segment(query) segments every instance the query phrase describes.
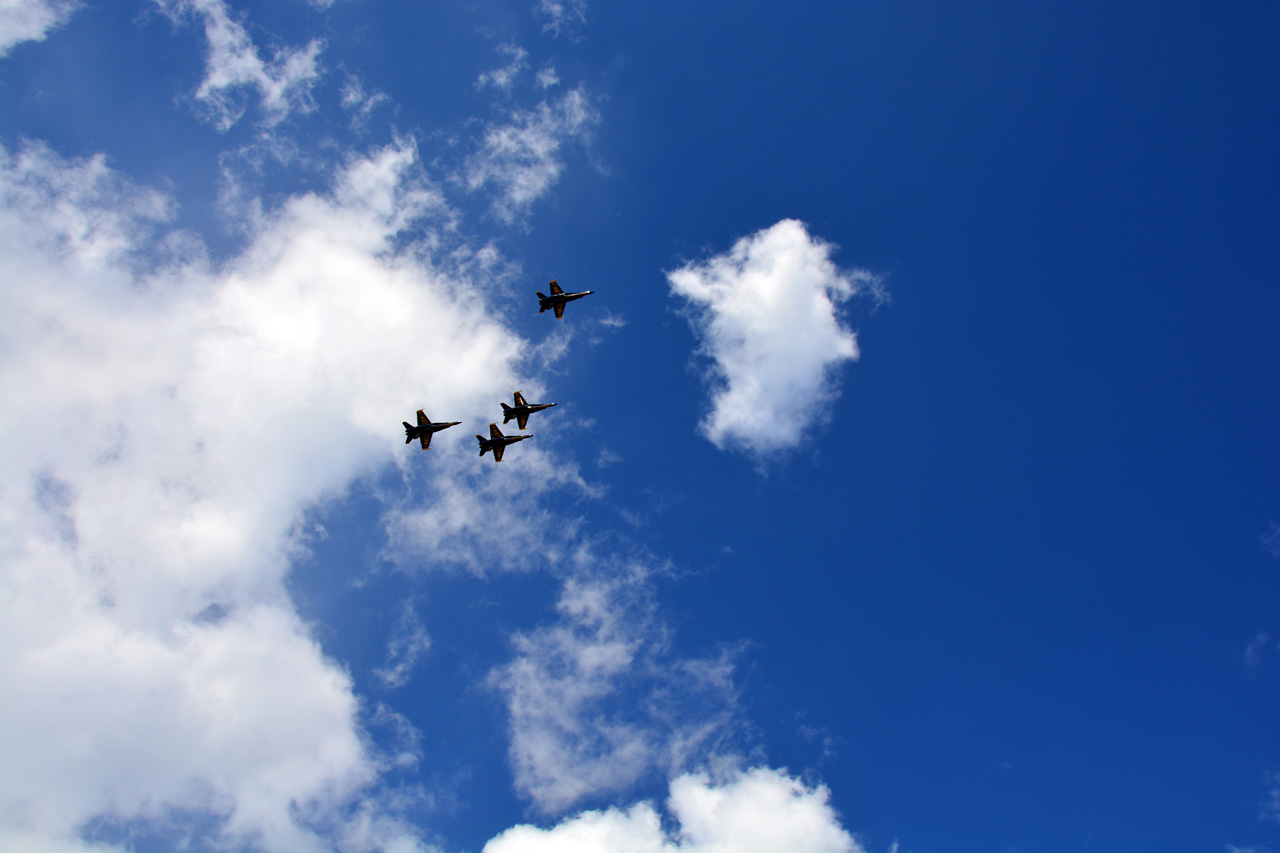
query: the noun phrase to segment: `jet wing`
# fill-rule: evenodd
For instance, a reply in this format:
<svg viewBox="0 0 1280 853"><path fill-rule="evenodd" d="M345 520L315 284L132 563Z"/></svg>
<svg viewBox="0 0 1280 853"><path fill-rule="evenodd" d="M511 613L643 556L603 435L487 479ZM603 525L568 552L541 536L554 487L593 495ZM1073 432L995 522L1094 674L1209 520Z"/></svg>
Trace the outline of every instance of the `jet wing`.
<svg viewBox="0 0 1280 853"><path fill-rule="evenodd" d="M516 391L514 395L514 402L515 406L526 406L527 404L520 391Z"/></svg>
<svg viewBox="0 0 1280 853"><path fill-rule="evenodd" d="M527 427L527 422L529 417L529 413L525 413L517 416L518 426L520 430L525 430Z"/></svg>
<svg viewBox="0 0 1280 853"><path fill-rule="evenodd" d="M424 450L428 449L430 444L432 433L428 432L422 434L419 436L421 444L422 449Z"/></svg>
<svg viewBox="0 0 1280 853"><path fill-rule="evenodd" d="M554 311L556 319L562 319L564 313L565 303L557 303L554 307Z"/></svg>
<svg viewBox="0 0 1280 853"><path fill-rule="evenodd" d="M490 435L492 439L500 439L504 437L502 433L498 427L496 423L490 423Z"/></svg>
<svg viewBox="0 0 1280 853"><path fill-rule="evenodd" d="M550 290L552 295L560 295L564 293L562 289L554 279L550 283Z"/></svg>
<svg viewBox="0 0 1280 853"><path fill-rule="evenodd" d="M417 425L422 426L428 425L431 423L429 419L424 413L424 411L420 409L421 410L417 410Z"/></svg>
<svg viewBox="0 0 1280 853"><path fill-rule="evenodd" d="M505 445L499 444L493 448L493 453L495 462L501 462L502 460L505 449Z"/></svg>

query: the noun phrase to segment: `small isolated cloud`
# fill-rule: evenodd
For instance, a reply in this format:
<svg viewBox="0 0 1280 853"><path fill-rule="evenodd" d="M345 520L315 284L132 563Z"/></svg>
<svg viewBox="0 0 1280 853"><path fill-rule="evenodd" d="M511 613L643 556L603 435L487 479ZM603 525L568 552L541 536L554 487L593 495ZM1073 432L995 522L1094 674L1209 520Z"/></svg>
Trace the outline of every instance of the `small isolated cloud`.
<svg viewBox="0 0 1280 853"><path fill-rule="evenodd" d="M1273 556L1280 557L1280 523L1274 522L1269 522L1268 531L1260 536L1260 548Z"/></svg>
<svg viewBox="0 0 1280 853"><path fill-rule="evenodd" d="M1247 669L1254 670L1262 663L1262 654L1270 642L1270 635L1265 631L1261 631L1247 646L1244 653L1244 659Z"/></svg>
<svg viewBox="0 0 1280 853"><path fill-rule="evenodd" d="M556 72L554 66L548 65L539 71L536 76L536 81L539 87L544 89L548 89L560 83L560 79Z"/></svg>
<svg viewBox="0 0 1280 853"><path fill-rule="evenodd" d="M362 128L366 125L372 113L377 107L390 102L390 97L380 91L366 92L362 82L359 78L353 75L348 75L341 90L341 106L351 114L351 124L354 129Z"/></svg>
<svg viewBox="0 0 1280 853"><path fill-rule="evenodd" d="M419 616L411 601L405 601L399 618L387 643L387 658L383 665L372 672L386 688L393 689L401 687L408 683L413 669L422 655L430 649L430 640Z"/></svg>
<svg viewBox="0 0 1280 853"><path fill-rule="evenodd" d="M568 142L585 140L600 118L580 86L557 100L541 102L534 110L518 110L512 113L506 122L486 129L480 149L466 161L463 181L472 192L492 186L498 191L491 207L495 216L509 224L524 216L534 202L546 194L558 180L563 169L562 149Z"/></svg>
<svg viewBox="0 0 1280 853"><path fill-rule="evenodd" d="M516 78L528 65L528 52L514 44L504 44L499 46L498 52L510 57L508 63L500 68L480 74L475 87L480 88L491 86L509 92Z"/></svg>
<svg viewBox="0 0 1280 853"><path fill-rule="evenodd" d="M26 41L39 41L44 39L51 30L66 22L82 4L79 0L0 0L0 57L4 57L14 45Z"/></svg>
<svg viewBox="0 0 1280 853"><path fill-rule="evenodd" d="M624 790L654 770L678 774L692 762L706 760L733 731L737 697L731 652L704 659L679 659L670 653L667 627L656 617L650 571L640 566L610 566L605 577L584 576L567 579L558 606L560 621L515 637L515 658L492 673L491 682L506 699L510 723L510 756L517 790L544 813L558 813L587 797Z"/></svg>
<svg viewBox="0 0 1280 853"><path fill-rule="evenodd" d="M153 0L175 22L188 17L202 18L209 48L204 78L195 95L219 130L226 131L243 116L245 109L243 92L256 90L266 126L276 125L294 112L310 112L315 106L311 92L321 73L318 58L324 44L319 40L313 40L304 48L277 50L270 61L263 61L243 24L234 19L224 0Z"/></svg>
<svg viewBox="0 0 1280 853"><path fill-rule="evenodd" d="M558 36L564 31L571 32L586 23L586 12L587 4L586 0L539 0L534 8L535 14L544 21L543 31Z"/></svg>
<svg viewBox="0 0 1280 853"><path fill-rule="evenodd" d="M809 234L804 223L789 218L738 241L728 252L686 265L666 275L673 294L686 300L688 318L699 343L699 352L712 360L704 377L711 391L710 411L700 425L703 434L719 448L737 448L761 456L797 446L813 426L825 419L824 408L838 396L838 366L859 357L855 334L840 321L840 306L860 291L878 292L879 280L866 270L840 270L829 258L836 247Z"/></svg>
<svg viewBox="0 0 1280 853"><path fill-rule="evenodd" d="M829 803L826 786L811 787L779 770L760 766L718 783L703 774L682 775L671 782L666 807L670 820L665 829L663 818L651 804L643 802L626 809L584 812L547 829L526 825L515 826L485 844L484 853L729 853L863 853L863 849L843 827Z"/></svg>

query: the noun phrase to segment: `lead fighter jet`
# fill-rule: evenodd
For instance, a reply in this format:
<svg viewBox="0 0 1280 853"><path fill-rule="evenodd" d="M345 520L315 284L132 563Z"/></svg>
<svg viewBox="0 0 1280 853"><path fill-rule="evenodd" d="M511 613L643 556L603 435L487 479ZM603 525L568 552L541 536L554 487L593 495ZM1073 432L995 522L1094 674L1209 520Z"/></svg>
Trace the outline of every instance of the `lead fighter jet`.
<svg viewBox="0 0 1280 853"><path fill-rule="evenodd" d="M512 418L516 419L520 430L525 430L530 414L555 406L555 403L547 404L527 404L520 391L515 391L514 396L514 406L509 406L504 403L500 403L504 413L504 425L508 423Z"/></svg>
<svg viewBox="0 0 1280 853"><path fill-rule="evenodd" d="M490 423L490 439L486 439L480 435L476 435L479 445L479 454L482 458L488 450L493 450L495 462L502 462L503 454L506 446L532 437L532 435L504 436L498 427L496 423Z"/></svg>
<svg viewBox="0 0 1280 853"><path fill-rule="evenodd" d="M420 439L422 449L425 450L429 448L432 435L436 432L461 423L462 422L431 422L424 413L421 409L417 411L417 427L407 422L402 422L406 432L406 444L410 443L416 438Z"/></svg>
<svg viewBox="0 0 1280 853"><path fill-rule="evenodd" d="M550 283L551 296L537 292L540 302L540 313L544 312L549 308L553 308L557 319L563 318L564 308L566 303L592 294L595 291L588 291L572 293L565 293L554 279Z"/></svg>

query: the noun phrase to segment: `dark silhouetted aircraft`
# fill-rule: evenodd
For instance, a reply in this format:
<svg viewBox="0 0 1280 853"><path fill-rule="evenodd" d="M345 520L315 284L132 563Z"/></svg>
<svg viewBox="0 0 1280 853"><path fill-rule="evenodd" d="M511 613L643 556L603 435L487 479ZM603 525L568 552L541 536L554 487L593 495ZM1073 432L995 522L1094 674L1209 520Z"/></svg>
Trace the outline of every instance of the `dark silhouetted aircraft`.
<svg viewBox="0 0 1280 853"><path fill-rule="evenodd" d="M520 430L526 430L529 416L533 413L555 406L555 403L547 404L527 404L520 391L515 391L514 396L514 406L509 406L504 403L500 403L504 413L504 425L508 423L512 418L516 419Z"/></svg>
<svg viewBox="0 0 1280 853"><path fill-rule="evenodd" d="M440 422L434 423L429 420L422 410L417 410L417 427L406 422L402 422L406 431L406 444L410 443L416 438L420 439L422 449L425 450L429 448L432 435L439 431L461 423L462 422Z"/></svg>
<svg viewBox="0 0 1280 853"><path fill-rule="evenodd" d="M595 291L588 291L573 293L565 293L555 280L550 281L551 296L537 292L540 302L540 313L545 312L549 307L554 309L555 316L558 320L563 317L564 309L566 303L591 294Z"/></svg>
<svg viewBox="0 0 1280 853"><path fill-rule="evenodd" d="M480 457L483 457L487 451L492 450L494 455L495 462L501 462L506 446L532 437L532 435L522 435L504 436L498 427L496 423L490 423L490 438L486 439L480 435L475 435L479 442Z"/></svg>

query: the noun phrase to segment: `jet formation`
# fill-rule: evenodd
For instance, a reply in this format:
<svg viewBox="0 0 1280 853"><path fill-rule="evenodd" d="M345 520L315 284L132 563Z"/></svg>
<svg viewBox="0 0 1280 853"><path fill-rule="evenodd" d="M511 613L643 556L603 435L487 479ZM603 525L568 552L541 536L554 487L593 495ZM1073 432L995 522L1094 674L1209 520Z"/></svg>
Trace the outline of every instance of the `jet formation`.
<svg viewBox="0 0 1280 853"><path fill-rule="evenodd" d="M406 445L418 438L423 450L428 450L433 433L462 423L458 422L432 422L420 408L417 412L417 425L402 422L406 432ZM490 438L476 435L481 457L492 450L495 462L501 462L506 446L534 436L531 435L504 435L495 423L490 423ZM552 407L557 403L528 404L520 391L515 391L512 406L500 402L504 416L504 425L514 418L520 430L526 430L529 416L533 413ZM551 296L538 292L540 314L552 307L556 319L563 319L565 304L591 294L595 291L565 293L555 279L550 284Z"/></svg>

